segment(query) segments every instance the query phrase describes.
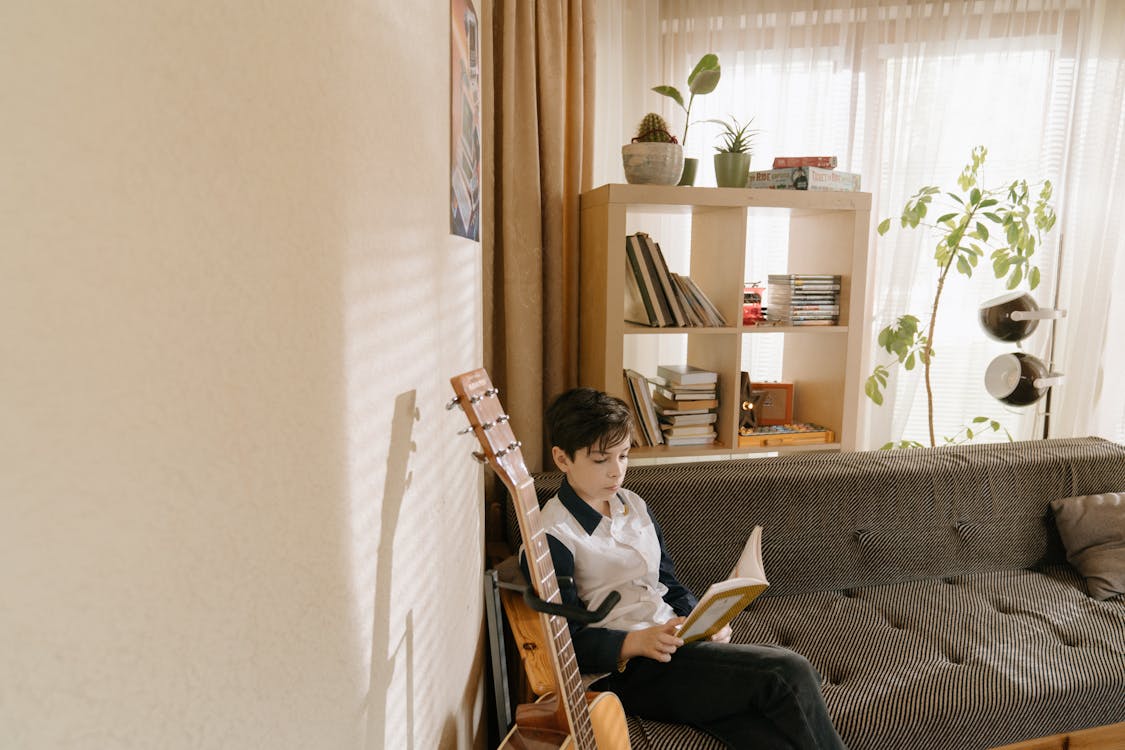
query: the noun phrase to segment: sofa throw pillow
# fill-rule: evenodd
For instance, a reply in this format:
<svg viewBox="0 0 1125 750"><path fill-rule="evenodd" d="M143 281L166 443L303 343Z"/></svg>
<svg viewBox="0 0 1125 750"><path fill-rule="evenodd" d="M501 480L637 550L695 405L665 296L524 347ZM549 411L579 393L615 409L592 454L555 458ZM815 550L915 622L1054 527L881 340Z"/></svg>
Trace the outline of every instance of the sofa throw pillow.
<svg viewBox="0 0 1125 750"><path fill-rule="evenodd" d="M1125 593L1125 493L1105 493L1064 498L1050 502L1069 563L1085 578L1090 595L1100 600L1105 600Z"/></svg>

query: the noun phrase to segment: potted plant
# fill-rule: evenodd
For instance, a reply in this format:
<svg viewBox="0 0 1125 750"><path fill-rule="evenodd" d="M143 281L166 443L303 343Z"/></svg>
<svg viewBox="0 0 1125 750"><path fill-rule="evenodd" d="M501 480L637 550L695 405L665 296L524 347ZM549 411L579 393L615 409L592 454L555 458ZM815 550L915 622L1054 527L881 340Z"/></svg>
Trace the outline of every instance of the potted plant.
<svg viewBox="0 0 1125 750"><path fill-rule="evenodd" d="M645 115L638 127L637 134L630 143L622 147L622 157L626 180L633 184L650 184L673 185L679 180L683 170L683 156L682 147L668 131L667 123L659 114L650 113Z"/></svg>
<svg viewBox="0 0 1125 750"><path fill-rule="evenodd" d="M746 187L752 153L751 148L753 138L759 131L750 127L753 119L744 124L739 123L732 115L729 120L713 119L706 121L718 124L724 129L719 136L720 143L715 148L714 161L716 184L720 187Z"/></svg>
<svg viewBox="0 0 1125 750"><path fill-rule="evenodd" d="M932 345L944 286L954 270L970 279L981 260L990 265L996 279L1005 279L1008 290L1015 290L1024 280L1033 291L1040 282L1040 271L1030 260L1056 222L1056 215L1051 201L1053 190L1049 180L1031 184L1022 179L992 188L981 185L980 172L988 152L984 146L977 146L957 182L960 191L932 186L921 187L906 203L899 220L902 229L928 228L937 238L932 250L938 273L926 326L918 316L905 314L878 333L878 347L894 357L888 364L877 364L865 384L865 393L876 405L883 405L883 389L889 385L890 367L900 365L908 371L921 363L925 383L930 447L936 446L934 393L931 371L935 354ZM1002 424L986 416L978 416L952 436L942 438L947 445L965 442L986 431L999 432ZM913 439L887 443L883 448L922 447L922 443ZM877 226L878 235L885 235L892 222L888 217ZM928 218L931 207L944 212L932 221ZM941 199L945 206L940 209L934 199Z"/></svg>
<svg viewBox="0 0 1125 750"><path fill-rule="evenodd" d="M720 79L721 71L717 55L709 53L703 56L688 77L688 90L690 95L685 103L684 97L676 87L666 85L656 86L652 90L675 101L685 111L685 127L680 142L682 146L686 147L692 104L696 96L711 93L716 87ZM685 158L682 178L679 182L680 185L693 185L698 161L694 158Z"/></svg>

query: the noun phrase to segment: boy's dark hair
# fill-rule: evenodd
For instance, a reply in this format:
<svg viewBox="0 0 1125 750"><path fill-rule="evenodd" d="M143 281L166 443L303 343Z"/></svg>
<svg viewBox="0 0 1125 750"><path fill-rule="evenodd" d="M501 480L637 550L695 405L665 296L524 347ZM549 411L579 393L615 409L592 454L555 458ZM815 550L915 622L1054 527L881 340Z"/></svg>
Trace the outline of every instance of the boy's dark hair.
<svg viewBox="0 0 1125 750"><path fill-rule="evenodd" d="M546 427L550 445L560 447L572 461L577 451L585 448L601 451L630 437L633 418L629 407L620 399L592 388L580 387L565 392L555 398L546 411Z"/></svg>

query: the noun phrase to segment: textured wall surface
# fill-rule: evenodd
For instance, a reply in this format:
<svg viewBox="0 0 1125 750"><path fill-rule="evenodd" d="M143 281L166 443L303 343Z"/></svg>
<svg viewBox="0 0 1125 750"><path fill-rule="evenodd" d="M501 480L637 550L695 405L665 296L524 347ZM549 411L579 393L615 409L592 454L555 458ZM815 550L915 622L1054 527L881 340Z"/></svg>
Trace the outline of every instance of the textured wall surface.
<svg viewBox="0 0 1125 750"><path fill-rule="evenodd" d="M449 154L449 6L353 2L172 2L18 3L0 8L0 85L5 115L0 120L0 565L4 603L0 616L0 748L418 748L483 746L480 472L452 434L463 418L444 409L450 375L480 365L480 246L448 235Z"/></svg>

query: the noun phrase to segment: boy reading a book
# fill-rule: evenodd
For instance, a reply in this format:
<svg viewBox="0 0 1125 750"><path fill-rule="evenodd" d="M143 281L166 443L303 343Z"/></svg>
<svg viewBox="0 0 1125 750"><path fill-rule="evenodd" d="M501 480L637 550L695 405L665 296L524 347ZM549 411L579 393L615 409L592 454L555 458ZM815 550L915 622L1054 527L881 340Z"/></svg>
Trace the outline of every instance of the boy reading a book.
<svg viewBox="0 0 1125 750"><path fill-rule="evenodd" d="M696 603L696 597L677 580L659 526L641 497L623 488L630 444L631 413L623 401L587 387L562 393L545 413L554 462L565 475L559 493L542 508L542 518L557 575L573 577L574 585L561 587L563 603L596 609L611 591L619 591L621 600L602 621L589 625L569 623L580 671L593 690L616 692L628 713L657 720L689 724L713 735L733 748L844 748L826 711L816 671L803 656L779 647L729 643L731 631L728 625L708 639L685 644L677 635L677 628Z"/></svg>

